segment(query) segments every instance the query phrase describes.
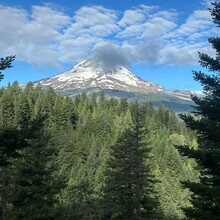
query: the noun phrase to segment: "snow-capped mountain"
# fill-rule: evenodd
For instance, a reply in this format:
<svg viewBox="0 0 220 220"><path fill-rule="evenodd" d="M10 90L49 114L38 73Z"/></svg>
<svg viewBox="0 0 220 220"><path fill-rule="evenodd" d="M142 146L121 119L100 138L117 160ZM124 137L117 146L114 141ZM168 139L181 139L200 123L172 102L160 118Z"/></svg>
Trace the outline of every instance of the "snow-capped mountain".
<svg viewBox="0 0 220 220"><path fill-rule="evenodd" d="M69 70L56 76L47 79L41 80L37 82L43 86L49 86L57 90L67 90L80 89L97 88L104 89L119 90L129 92L138 92L146 94L152 92L154 93L159 92L164 92L165 88L159 85L155 84L151 82L145 81L137 77L127 69L124 67L119 67L113 70L105 71L94 64L91 59L89 59L79 63Z"/></svg>
<svg viewBox="0 0 220 220"><path fill-rule="evenodd" d="M69 70L53 77L45 79L35 82L35 85L39 84L44 87L50 86L56 90L58 94L60 94L71 97L75 97L79 93L86 91L89 95L94 91L98 94L101 89L105 91L106 96L111 97L120 98L125 97L131 100L137 100L141 102L146 102L151 101L156 107L163 103L167 107L175 111L179 111L179 112L191 110L193 103L191 99L191 95L195 95L194 93L189 91L173 90L168 90L161 86L148 81L143 80L136 76L123 66L110 70L105 70L96 64L92 59L82 61Z"/></svg>

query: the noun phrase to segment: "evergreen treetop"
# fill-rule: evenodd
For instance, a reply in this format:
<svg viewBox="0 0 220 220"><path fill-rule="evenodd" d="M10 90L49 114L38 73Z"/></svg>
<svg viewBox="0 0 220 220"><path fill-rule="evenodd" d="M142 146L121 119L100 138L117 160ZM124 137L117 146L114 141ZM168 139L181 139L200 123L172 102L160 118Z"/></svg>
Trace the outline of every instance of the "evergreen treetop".
<svg viewBox="0 0 220 220"><path fill-rule="evenodd" d="M201 98L194 96L192 98L196 105L195 108L194 115L183 115L181 116L189 127L197 132L199 144L197 149L191 149L181 148L181 151L186 155L190 157L195 158L199 165L199 169L201 173L200 182L198 183L186 183L185 185L194 193L192 201L193 206L185 210L188 218L191 219L213 219L211 220L219 219L220 213L220 138L220 72L220 37L212 37L208 39L216 53L216 58L203 53L199 53L199 61L202 67L208 69L209 73L204 73L201 71L194 71L193 74L196 81L200 82L203 87L205 95ZM220 3L217 2L212 3L213 8L210 11L214 22L220 29Z"/></svg>
<svg viewBox="0 0 220 220"><path fill-rule="evenodd" d="M0 82L4 77L4 76L1 71L7 69L7 68L11 68L12 67L12 63L15 59L16 56L11 56L13 55L9 56L8 56L4 58L0 58Z"/></svg>

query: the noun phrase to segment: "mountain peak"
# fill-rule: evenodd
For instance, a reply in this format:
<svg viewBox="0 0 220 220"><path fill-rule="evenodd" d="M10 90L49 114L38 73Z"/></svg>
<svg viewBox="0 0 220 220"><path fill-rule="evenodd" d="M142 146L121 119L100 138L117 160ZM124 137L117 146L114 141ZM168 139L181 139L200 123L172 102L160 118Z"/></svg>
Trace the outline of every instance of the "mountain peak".
<svg viewBox="0 0 220 220"><path fill-rule="evenodd" d="M38 81L42 86L50 86L55 89L65 90L80 89L96 88L107 89L122 90L122 91L146 93L153 92L161 92L165 90L162 86L157 85L151 82L145 81L136 76L126 68L122 66L119 66L113 69L106 70L101 67L103 66L95 62L91 59L87 59L80 62L73 67L69 70L51 78Z"/></svg>

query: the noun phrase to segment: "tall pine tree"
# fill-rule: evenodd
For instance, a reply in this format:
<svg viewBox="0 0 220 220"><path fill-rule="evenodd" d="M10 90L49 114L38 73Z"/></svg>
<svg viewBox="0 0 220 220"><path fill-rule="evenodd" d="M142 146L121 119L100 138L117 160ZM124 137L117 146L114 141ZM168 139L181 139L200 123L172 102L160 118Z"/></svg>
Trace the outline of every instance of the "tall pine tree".
<svg viewBox="0 0 220 220"><path fill-rule="evenodd" d="M156 203L152 196L154 179L150 171L149 163L147 166L147 159L149 159L149 154L150 150L145 141L145 137L146 131L144 127L144 119L141 113L141 108L136 104L133 106L132 111L133 124L123 130L116 143L111 150L109 161L107 162L106 179L105 184L103 188L104 208L105 213L103 219L119 219L121 220L154 218L155 213Z"/></svg>
<svg viewBox="0 0 220 220"><path fill-rule="evenodd" d="M9 219L25 219L34 220L53 219L56 214L55 208L57 200L55 198L58 191L57 182L54 175L56 170L54 166L54 161L55 147L50 145L51 136L47 128L46 124L48 118L44 112L36 114L31 117L31 113L34 108L30 110L28 103L28 93L24 91L20 100L21 102L19 106L18 112L21 117L18 117L18 121L21 129L25 129L28 135L27 137L28 147L20 150L20 157L17 158L11 161L10 170L10 197L11 211L9 215ZM34 89L32 94L34 96Z"/></svg>
<svg viewBox="0 0 220 220"><path fill-rule="evenodd" d="M220 219L220 37L212 37L208 39L208 41L216 51L216 57L211 57L208 55L203 53L199 53L200 62L201 66L206 68L210 72L209 74L198 71L193 72L195 80L201 83L203 87L205 96L201 98L194 96L192 98L196 105L194 115L189 116L189 115L182 116L187 125L192 129L197 131L199 144L198 149L191 149L181 148L181 150L186 155L196 159L198 163L201 173L201 175L199 183L186 183L185 185L190 188L193 193L192 202L193 206L190 208L185 210L186 214L189 219L210 219L215 220ZM214 2L210 11L214 22L219 29L220 26L220 2Z"/></svg>

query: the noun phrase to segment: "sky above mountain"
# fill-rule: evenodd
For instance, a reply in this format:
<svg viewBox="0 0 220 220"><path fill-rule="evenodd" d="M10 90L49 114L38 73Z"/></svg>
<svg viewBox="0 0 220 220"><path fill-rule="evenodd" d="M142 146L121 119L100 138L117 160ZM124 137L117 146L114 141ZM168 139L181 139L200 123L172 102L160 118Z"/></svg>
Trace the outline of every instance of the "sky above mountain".
<svg viewBox="0 0 220 220"><path fill-rule="evenodd" d="M0 58L9 55L16 55L16 60L13 64L13 68L4 71L5 78L0 85L5 85L16 80L20 83L25 83L29 81L34 81L53 76L69 69L79 61L93 57L97 64L101 62L104 67L113 68L121 65L125 66L135 74L143 79L162 85L169 89L200 90L200 85L192 78L192 70L203 70L198 64L198 51L212 55L216 55L208 42L208 37L217 36L219 33L209 13L210 1L186 0L182 1L170 0L141 0L95 0L67 0L63 1L59 0L46 2L41 0L32 1L22 0L2 0L0 4Z"/></svg>

